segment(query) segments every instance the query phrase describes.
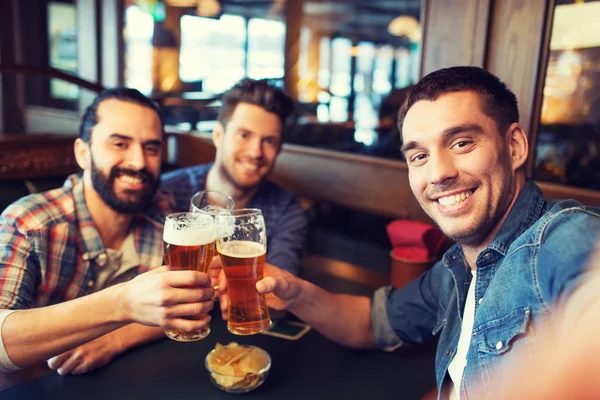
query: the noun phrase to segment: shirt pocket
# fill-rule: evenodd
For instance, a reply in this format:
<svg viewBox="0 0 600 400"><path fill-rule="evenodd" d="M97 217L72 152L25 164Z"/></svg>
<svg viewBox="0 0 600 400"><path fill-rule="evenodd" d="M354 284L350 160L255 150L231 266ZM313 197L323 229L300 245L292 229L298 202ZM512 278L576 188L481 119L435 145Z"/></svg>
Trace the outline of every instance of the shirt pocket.
<svg viewBox="0 0 600 400"><path fill-rule="evenodd" d="M530 307L522 307L511 312L503 317L489 321L479 327L474 332L474 336L477 337L477 351L491 355L501 355L507 352L513 347L516 340L526 335L531 316L531 311Z"/></svg>

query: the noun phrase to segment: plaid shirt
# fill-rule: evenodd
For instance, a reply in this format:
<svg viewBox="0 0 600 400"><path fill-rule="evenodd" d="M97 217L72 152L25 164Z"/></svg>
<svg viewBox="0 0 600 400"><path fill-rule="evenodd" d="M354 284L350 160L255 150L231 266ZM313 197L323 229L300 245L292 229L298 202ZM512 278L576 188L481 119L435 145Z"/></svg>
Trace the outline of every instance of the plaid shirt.
<svg viewBox="0 0 600 400"><path fill-rule="evenodd" d="M55 304L87 295L92 291L97 273L107 262L106 250L90 216L84 197L82 179L72 174L61 188L25 197L12 204L0 216L0 309L25 309ZM163 262L162 232L165 217L172 211L171 199L159 192L147 210L134 217L131 228L134 235L135 245L140 261L137 273L161 266Z"/></svg>
<svg viewBox="0 0 600 400"><path fill-rule="evenodd" d="M308 220L305 212L297 198L292 194L273 182L263 181L247 207L261 209L265 220L267 239L267 262L297 275L300 271L300 264L308 233ZM211 163L176 170L162 175L162 188L172 193L175 199L177 211L189 211L191 197L198 191L205 190L206 177L213 164Z"/></svg>

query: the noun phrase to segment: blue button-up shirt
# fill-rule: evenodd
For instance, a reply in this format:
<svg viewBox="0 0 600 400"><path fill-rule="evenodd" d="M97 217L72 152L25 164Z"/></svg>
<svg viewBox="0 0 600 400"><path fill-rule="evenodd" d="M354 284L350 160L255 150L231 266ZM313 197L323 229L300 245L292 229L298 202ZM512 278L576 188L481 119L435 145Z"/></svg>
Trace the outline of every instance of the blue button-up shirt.
<svg viewBox="0 0 600 400"><path fill-rule="evenodd" d="M588 256L592 253L600 226L600 210L585 207L574 201L546 202L541 191L533 181L528 180L506 219L491 243L476 258L475 307L474 325L461 387L461 398L491 399L492 391L510 383L506 378L507 369L495 368L499 360L503 362L527 356L525 350L535 339L534 331L552 317L553 310L567 299L583 273ZM461 331L463 310L471 276L461 247L455 244L434 267L401 290L385 287L376 292L372 302L372 323L376 341L380 347L385 348L403 343L419 343L439 334L436 358L436 379L439 392L446 377L448 367L456 352Z"/></svg>
<svg viewBox="0 0 600 400"><path fill-rule="evenodd" d="M263 181L260 185L258 191L246 207L261 209L265 221L267 240L267 262L297 275L300 271L300 264L308 233L308 220L305 212L297 198L292 194L273 182ZM208 173L213 164L210 163L181 169L163 174L161 188L173 194L176 204L176 208L180 211L189 211L191 198L196 192L204 190Z"/></svg>

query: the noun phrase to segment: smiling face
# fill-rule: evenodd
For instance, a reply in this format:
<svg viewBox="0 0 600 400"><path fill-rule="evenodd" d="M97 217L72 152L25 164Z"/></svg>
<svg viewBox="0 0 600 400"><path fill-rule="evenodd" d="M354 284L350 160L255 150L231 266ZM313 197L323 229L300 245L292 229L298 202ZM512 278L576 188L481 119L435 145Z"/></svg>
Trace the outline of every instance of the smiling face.
<svg viewBox="0 0 600 400"><path fill-rule="evenodd" d="M460 244L477 247L496 232L507 214L520 189L515 173L523 164L525 159L521 147L514 148L511 131L518 129L519 139L523 139L521 130L516 122L506 132L499 133L496 122L482 111L480 96L473 92L453 92L442 95L435 101L420 100L409 109L402 127L404 145L402 149L409 167L409 181L413 193L426 213L435 221L445 234Z"/></svg>
<svg viewBox="0 0 600 400"><path fill-rule="evenodd" d="M78 148L85 156L77 158L84 170L84 177L107 205L117 212L128 214L139 212L146 208L158 188L160 173L162 130L160 120L154 110L134 103L113 99L109 99L100 103L97 109L97 123L93 128L89 145L79 140Z"/></svg>
<svg viewBox="0 0 600 400"><path fill-rule="evenodd" d="M225 128L219 123L213 134L213 140L217 149L217 154L215 162L224 178L234 187L241 190L249 190L258 186L271 170L280 148L282 131L282 123L276 114L265 110L259 106L248 103L239 103L227 123Z"/></svg>

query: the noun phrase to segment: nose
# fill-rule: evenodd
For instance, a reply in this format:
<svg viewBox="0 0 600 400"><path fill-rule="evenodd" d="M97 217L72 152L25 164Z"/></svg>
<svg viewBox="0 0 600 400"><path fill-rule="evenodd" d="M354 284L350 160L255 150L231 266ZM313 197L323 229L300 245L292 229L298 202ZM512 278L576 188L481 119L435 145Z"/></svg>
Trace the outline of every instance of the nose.
<svg viewBox="0 0 600 400"><path fill-rule="evenodd" d="M137 170L142 170L146 165L146 160L144 150L141 146L132 145L127 153L126 165L131 168Z"/></svg>
<svg viewBox="0 0 600 400"><path fill-rule="evenodd" d="M448 154L441 152L443 153L430 154L430 158L428 162L429 170L429 180L431 184L440 184L444 183L449 180L456 178L458 171L454 163L452 156Z"/></svg>
<svg viewBox="0 0 600 400"><path fill-rule="evenodd" d="M248 145L247 150L247 154L253 158L254 159L259 159L263 156L262 142L260 138L255 138L249 142Z"/></svg>

